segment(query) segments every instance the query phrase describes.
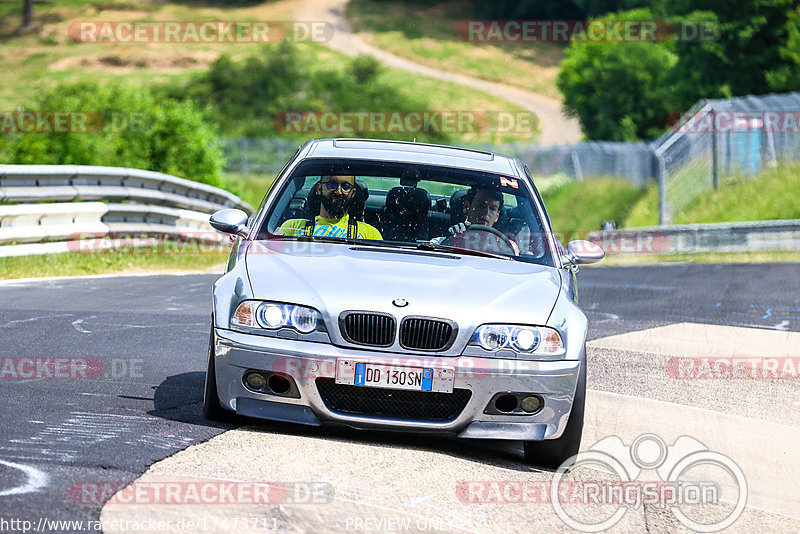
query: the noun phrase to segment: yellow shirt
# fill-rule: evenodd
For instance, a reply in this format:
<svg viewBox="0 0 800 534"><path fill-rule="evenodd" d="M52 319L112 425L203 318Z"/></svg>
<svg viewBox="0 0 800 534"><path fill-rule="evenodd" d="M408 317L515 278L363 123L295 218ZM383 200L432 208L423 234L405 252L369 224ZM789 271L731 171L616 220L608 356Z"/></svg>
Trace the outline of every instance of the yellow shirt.
<svg viewBox="0 0 800 534"><path fill-rule="evenodd" d="M313 235L347 238L349 214L347 214L340 219L329 219L318 215L315 219L315 223ZM307 221L306 219L291 219L284 222L276 231L277 234L298 236L304 234ZM357 234L356 238L360 239L379 240L383 239L379 231L373 226L362 221L357 221Z"/></svg>

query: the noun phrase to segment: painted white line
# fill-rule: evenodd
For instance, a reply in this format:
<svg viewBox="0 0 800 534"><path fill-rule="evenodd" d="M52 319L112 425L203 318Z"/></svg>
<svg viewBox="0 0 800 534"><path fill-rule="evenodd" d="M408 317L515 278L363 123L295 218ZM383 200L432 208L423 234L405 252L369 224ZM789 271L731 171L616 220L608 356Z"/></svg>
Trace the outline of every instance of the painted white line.
<svg viewBox="0 0 800 534"><path fill-rule="evenodd" d="M35 492L48 485L49 481L49 475L43 471L30 466L15 463L0 459L0 464L4 465L11 468L19 470L26 474L27 480L21 485L10 489L0 490L0 496L17 495L25 494Z"/></svg>
<svg viewBox="0 0 800 534"><path fill-rule="evenodd" d="M25 319L13 320L0 324L0 328L8 328L14 325L46 319L58 318L63 317L70 317L75 315L73 314L59 314L57 315L53 315L33 317Z"/></svg>
<svg viewBox="0 0 800 534"><path fill-rule="evenodd" d="M71 323L74 329L79 332L82 333L87 334L91 334L91 331L86 329L81 326L80 325L84 323L84 319L77 319ZM95 318L95 316L91 316L88 318Z"/></svg>
<svg viewBox="0 0 800 534"><path fill-rule="evenodd" d="M593 347L642 352L683 358L694 357L704 358L723 357L779 357L800 355L800 332L781 331L762 328L746 328L738 326L730 326L690 323L677 323L664 326L615 335L590 341L587 346Z"/></svg>
<svg viewBox="0 0 800 534"><path fill-rule="evenodd" d="M688 408L709 414L709 416L716 415L723 415L727 418L734 418L739 420L738 424L745 425L752 423L764 423L765 421L733 414L723 414L717 411L705 408L674 403L667 401L656 400L604 391L591 389L587 389L587 394L597 394L612 397L618 397L621 399L629 399L633 401L642 400L656 402L663 405L663 409L668 410L673 407L678 408ZM800 430L798 427L779 423L769 422L768 424L793 430Z"/></svg>
<svg viewBox="0 0 800 534"><path fill-rule="evenodd" d="M586 417L582 443L588 446L610 435L617 435L628 445L641 434L654 433L670 444L684 434L701 442L711 450L728 456L743 470L749 487L747 506L800 520L800 479L792 469L793 462L800 447L800 428L724 414L704 409L641 398L590 390L587 394Z"/></svg>

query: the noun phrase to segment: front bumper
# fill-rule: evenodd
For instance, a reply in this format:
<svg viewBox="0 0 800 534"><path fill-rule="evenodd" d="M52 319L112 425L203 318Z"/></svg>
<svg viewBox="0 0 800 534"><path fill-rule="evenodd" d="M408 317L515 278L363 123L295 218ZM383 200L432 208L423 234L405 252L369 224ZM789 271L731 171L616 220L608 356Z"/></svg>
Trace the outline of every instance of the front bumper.
<svg viewBox="0 0 800 534"><path fill-rule="evenodd" d="M470 356L450 357L390 353L335 346L330 344L248 334L215 328L214 345L216 378L219 400L223 407L246 416L313 425L336 423L356 428L422 432L438 432L465 438L523 440L539 440L559 437L565 428L572 405L580 367L584 359L551 361L529 361L474 357ZM452 367L455 371L455 388L471 390L471 395L465 407L456 418L448 421L433 421L350 414L334 411L325 404L316 385L316 378L335 378L339 358L419 367L433 365ZM301 397L293 398L251 391L243 385L243 375L248 369L280 373L292 376ZM539 412L529 415L494 415L483 412L495 394L507 392L539 394L544 400L544 406Z"/></svg>

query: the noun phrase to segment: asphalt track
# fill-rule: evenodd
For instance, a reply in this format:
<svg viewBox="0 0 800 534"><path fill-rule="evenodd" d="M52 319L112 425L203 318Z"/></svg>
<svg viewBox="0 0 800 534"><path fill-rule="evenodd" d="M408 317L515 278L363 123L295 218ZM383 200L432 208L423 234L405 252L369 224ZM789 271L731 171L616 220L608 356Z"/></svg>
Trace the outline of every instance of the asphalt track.
<svg viewBox="0 0 800 534"><path fill-rule="evenodd" d="M262 475L284 480L310 480L319 474L287 451L307 457L302 448L312 442L331 456L318 458L319 463L351 458L343 477L362 477L384 452L419 471L418 458L429 458L442 473L453 471L454 480L489 480L510 472L546 481L553 475L521 465L518 444L481 444L412 439L403 436L265 425L240 428L210 424L201 418L200 409L210 315L210 288L215 275L109 277L0 283L1 410L0 465L0 532L19 531L1 520L82 520L98 520L105 495L87 490L97 487L119 489L156 463L150 474L168 477L190 472L180 454L159 465L155 462L214 437L195 451L204 456L190 467L211 472L214 462L213 449L245 443L287 457ZM789 502L757 485L795 484L800 476L797 458L785 452L797 447L798 405L797 380L674 380L665 372L670 356L636 345L636 332L648 331L685 338L716 330L695 325L722 325L718 335L732 339L753 332L793 341L800 330L800 264L590 268L579 273L580 301L591 321L588 386L604 413L588 411L584 447L607 435L619 435L626 442L648 423L634 420L651 412L683 419L684 434L701 436L710 448L716 435L706 437L700 410L728 421L716 434L722 444L737 441L730 451L754 479L751 503L763 503L737 525L767 525L767 530L795 532L798 524ZM522 513L520 506L481 504L479 518L461 512L459 530L511 532L526 525L565 529L547 515ZM329 531L377 530L332 522L321 505L316 521L307 506L300 515L282 507L280 530L301 531L327 526ZM43 367L61 365L44 359L68 358L66 365L89 363L87 378L41 379L24 377L26 359L37 359ZM628 516L627 529L638 530L638 517L655 530L671 531L682 526L655 513ZM747 428L750 439L730 439L725 433L730 427ZM246 475L229 462L224 471L236 480ZM761 463L778 478L768 480L757 472ZM370 509L353 518L386 517ZM420 499L433 498L415 489L406 497ZM672 431L664 427L661 437L672 443ZM798 356L797 346L789 345L789 353L774 356ZM128 516L145 512L123 507ZM630 398L642 400L632 410ZM398 494L384 497L397 503Z"/></svg>

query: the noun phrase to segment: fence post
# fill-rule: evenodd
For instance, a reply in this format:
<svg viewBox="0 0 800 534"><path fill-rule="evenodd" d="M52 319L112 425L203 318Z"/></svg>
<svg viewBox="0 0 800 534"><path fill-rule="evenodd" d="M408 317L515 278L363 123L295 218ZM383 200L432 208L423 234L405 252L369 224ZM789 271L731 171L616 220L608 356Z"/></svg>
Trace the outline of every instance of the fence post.
<svg viewBox="0 0 800 534"><path fill-rule="evenodd" d="M711 109L712 125L712 175L713 189L718 190L718 176L719 172L718 163L718 133L716 130L716 124L715 110Z"/></svg>
<svg viewBox="0 0 800 534"><path fill-rule="evenodd" d="M246 180L249 175L248 145L248 138L244 137L240 138L242 153L242 170L243 176Z"/></svg>
<svg viewBox="0 0 800 534"><path fill-rule="evenodd" d="M576 179L579 183L583 181L583 175L581 166L577 151L573 149L571 152L571 160L575 174Z"/></svg>
<svg viewBox="0 0 800 534"><path fill-rule="evenodd" d="M659 201L659 225L669 224L671 218L667 212L666 199L666 165L663 156L656 150L654 150L654 157L656 158Z"/></svg>

